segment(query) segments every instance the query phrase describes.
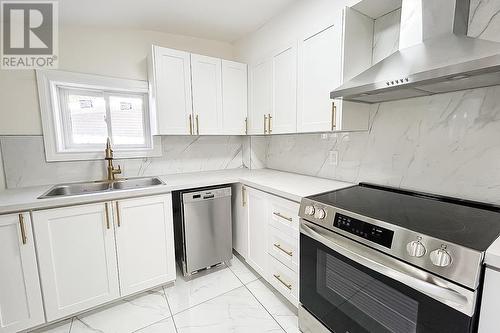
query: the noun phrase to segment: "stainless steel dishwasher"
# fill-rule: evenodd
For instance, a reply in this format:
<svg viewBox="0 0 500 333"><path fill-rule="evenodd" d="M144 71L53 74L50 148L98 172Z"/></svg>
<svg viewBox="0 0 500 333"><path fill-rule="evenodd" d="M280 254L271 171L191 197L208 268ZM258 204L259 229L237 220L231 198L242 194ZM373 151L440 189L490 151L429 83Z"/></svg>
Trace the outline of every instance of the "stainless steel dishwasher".
<svg viewBox="0 0 500 333"><path fill-rule="evenodd" d="M213 188L194 191L180 191L182 227L182 239L183 239L181 259L183 274L188 276L200 270L208 268L229 260L232 258L232 227L231 204L231 187L224 187L220 188Z"/></svg>

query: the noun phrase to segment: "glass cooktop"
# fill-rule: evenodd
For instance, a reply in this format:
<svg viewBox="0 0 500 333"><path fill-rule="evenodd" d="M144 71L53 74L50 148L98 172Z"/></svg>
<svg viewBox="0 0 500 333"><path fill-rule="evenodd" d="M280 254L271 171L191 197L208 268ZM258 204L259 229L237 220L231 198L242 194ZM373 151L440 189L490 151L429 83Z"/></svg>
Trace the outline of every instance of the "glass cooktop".
<svg viewBox="0 0 500 333"><path fill-rule="evenodd" d="M361 184L352 187L308 197L312 200L386 222L437 238L473 249L481 251L485 251L500 235L500 207L476 202L386 187L368 184Z"/></svg>

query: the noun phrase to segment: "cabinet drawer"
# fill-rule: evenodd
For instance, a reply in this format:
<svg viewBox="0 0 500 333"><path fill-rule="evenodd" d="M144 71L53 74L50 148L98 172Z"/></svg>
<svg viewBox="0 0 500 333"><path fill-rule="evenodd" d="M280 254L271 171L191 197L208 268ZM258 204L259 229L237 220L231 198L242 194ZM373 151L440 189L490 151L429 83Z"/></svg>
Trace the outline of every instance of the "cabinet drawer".
<svg viewBox="0 0 500 333"><path fill-rule="evenodd" d="M291 270L276 259L272 256L269 256L268 261L268 266L269 276L268 274L269 283L272 285L291 302L297 307L298 301L298 273Z"/></svg>
<svg viewBox="0 0 500 333"><path fill-rule="evenodd" d="M298 215L299 209L299 204L288 200L279 198L280 197L270 196L270 224L274 227L292 236L296 233L293 230L299 231L299 219Z"/></svg>
<svg viewBox="0 0 500 333"><path fill-rule="evenodd" d="M271 226L269 227L268 248L268 253L278 260L284 264L289 268L295 272L298 272L298 262L299 258L298 254L298 233L297 237L293 237Z"/></svg>

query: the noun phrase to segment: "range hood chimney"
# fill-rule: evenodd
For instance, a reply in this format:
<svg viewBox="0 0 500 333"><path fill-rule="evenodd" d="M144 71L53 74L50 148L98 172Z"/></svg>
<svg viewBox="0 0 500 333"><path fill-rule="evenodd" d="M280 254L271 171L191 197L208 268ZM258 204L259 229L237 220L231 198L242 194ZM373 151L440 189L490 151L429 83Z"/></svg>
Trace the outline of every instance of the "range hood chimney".
<svg viewBox="0 0 500 333"><path fill-rule="evenodd" d="M500 43L493 42L467 37L469 10L470 5L469 0L402 0L399 50L343 84L331 93L331 98L342 98L350 101L374 103L482 87L500 84Z"/></svg>

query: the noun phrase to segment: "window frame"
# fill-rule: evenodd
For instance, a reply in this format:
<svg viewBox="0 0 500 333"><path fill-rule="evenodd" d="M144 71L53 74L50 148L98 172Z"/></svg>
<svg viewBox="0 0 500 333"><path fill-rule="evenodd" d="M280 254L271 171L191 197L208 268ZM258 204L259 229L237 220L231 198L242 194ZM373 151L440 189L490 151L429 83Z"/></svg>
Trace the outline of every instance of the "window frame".
<svg viewBox="0 0 500 333"><path fill-rule="evenodd" d="M60 103L59 88L72 89L86 91L95 91L104 96L106 103L106 115L110 115L109 95L135 96L143 95L143 121L146 140L150 138L150 143L143 146L131 145L118 145L114 148L115 158L132 158L153 157L162 156L161 137L155 135L156 129L155 118L149 105L150 100L148 82L139 80L132 80L53 70L36 70L38 86L45 152L47 161L95 160L104 158L104 144L79 148L72 146L67 146L68 138L66 138L68 122L61 119L68 116L63 114ZM109 135L111 124L111 120L107 123Z"/></svg>

